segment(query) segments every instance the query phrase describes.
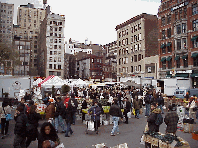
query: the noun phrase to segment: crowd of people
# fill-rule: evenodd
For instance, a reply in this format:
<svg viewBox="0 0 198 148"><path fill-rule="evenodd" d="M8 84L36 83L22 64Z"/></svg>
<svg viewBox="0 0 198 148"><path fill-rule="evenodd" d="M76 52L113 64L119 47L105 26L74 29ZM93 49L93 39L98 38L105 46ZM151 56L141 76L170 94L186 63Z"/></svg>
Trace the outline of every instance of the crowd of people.
<svg viewBox="0 0 198 148"><path fill-rule="evenodd" d="M156 92L155 89L148 89L148 88L144 90L146 93L143 99L143 90L130 89L124 89L110 88L102 90L100 89L82 89L74 88L73 93L68 93L63 96L65 97L57 96L50 99L48 94L43 99L43 101L47 106L45 110L45 121L38 132L39 122L42 118L40 114L36 112L37 107L34 105L34 101L32 101L30 95L23 97L21 101L17 106L16 111L14 116L15 124L14 133L15 135L13 144L15 148L22 147L28 147L32 141L38 140L38 148L56 147L60 142L59 138L57 134L60 132L65 134L65 137L69 137L73 134L72 125L75 125L76 115L78 103L75 97L79 97L83 98L81 112L82 114L82 123L85 119L85 114L82 109L86 109L88 104L89 104L88 99L92 99L92 107L88 111L88 115L91 115L91 121L93 121L96 134L98 134L98 129L100 126L100 115L104 113L102 106L99 100L104 99L108 99L107 103L110 107L109 114L112 116L113 126L110 136L114 136L120 133L118 124L120 117L122 122L124 117L125 123L128 124L128 113L131 113L134 108L135 119L140 119L139 114L142 113L143 102L145 102L146 111L145 112L145 117L147 117L148 127L147 131L152 132L159 132L159 127L162 123L164 121L167 126L166 132L175 134L177 129L177 124L179 119L177 113L173 110L173 106L171 105L168 106L168 112L163 119L161 114L164 114L163 105L164 107L164 100L162 95L160 92ZM2 130L1 131L2 135L2 139L4 139L8 133L9 125L9 121L6 120L6 115L11 113L11 105L7 103L5 98L5 100L0 108ZM28 98L30 100L27 106L25 103ZM58 131L60 125L62 131ZM121 109L125 109L122 114ZM150 145L145 145L148 147Z"/></svg>

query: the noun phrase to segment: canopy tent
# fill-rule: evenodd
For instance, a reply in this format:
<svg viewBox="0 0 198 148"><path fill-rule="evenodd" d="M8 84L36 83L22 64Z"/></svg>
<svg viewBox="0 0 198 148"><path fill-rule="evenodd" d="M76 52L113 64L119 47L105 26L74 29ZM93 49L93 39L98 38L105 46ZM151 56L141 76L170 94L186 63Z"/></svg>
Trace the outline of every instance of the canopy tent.
<svg viewBox="0 0 198 148"><path fill-rule="evenodd" d="M80 87L84 86L88 86L90 84L80 79L76 80L78 81L74 81L69 85L74 86Z"/></svg>
<svg viewBox="0 0 198 148"><path fill-rule="evenodd" d="M42 84L51 79L55 76L54 75L50 75L52 76L49 76L43 80L43 81L38 84L38 87L41 87Z"/></svg>
<svg viewBox="0 0 198 148"><path fill-rule="evenodd" d="M33 86L36 86L43 81L41 78L39 78L33 82Z"/></svg>
<svg viewBox="0 0 198 148"><path fill-rule="evenodd" d="M41 85L42 87L51 88L54 84L55 88L60 88L63 86L61 85L67 84L66 81L57 76L54 76L54 77L45 82Z"/></svg>

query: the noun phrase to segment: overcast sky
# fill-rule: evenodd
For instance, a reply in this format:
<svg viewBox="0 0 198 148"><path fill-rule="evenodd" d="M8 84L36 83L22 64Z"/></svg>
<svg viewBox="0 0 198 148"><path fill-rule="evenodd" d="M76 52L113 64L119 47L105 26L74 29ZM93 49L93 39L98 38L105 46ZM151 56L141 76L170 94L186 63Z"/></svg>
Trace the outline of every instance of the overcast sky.
<svg viewBox="0 0 198 148"><path fill-rule="evenodd" d="M95 44L102 44L102 45L110 43L117 39L117 34L115 30L116 25L118 25L128 20L133 17L142 13L157 15L161 0L47 0L47 5L51 5L51 12L58 14L65 15L65 41L68 41L70 37L74 40L81 42L85 42L85 39L88 38L88 44L91 40ZM35 7L43 7L42 0L0 0L1 2L12 3L15 5L14 24L18 23L17 22L17 7L22 4L34 3Z"/></svg>

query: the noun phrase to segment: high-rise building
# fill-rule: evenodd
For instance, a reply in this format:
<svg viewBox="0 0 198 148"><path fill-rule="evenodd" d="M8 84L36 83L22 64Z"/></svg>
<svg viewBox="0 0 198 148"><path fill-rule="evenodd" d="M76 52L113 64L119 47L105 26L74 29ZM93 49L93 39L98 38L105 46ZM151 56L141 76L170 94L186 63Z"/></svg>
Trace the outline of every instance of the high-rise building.
<svg viewBox="0 0 198 148"><path fill-rule="evenodd" d="M39 59L38 59L41 66L44 67L38 72L42 72L41 76L45 76L46 77L50 75L54 75L64 77L64 53L65 49L64 44L64 34L65 20L65 16L63 15L56 14L52 13L48 13L46 17L41 24L41 29L42 31L39 36Z"/></svg>
<svg viewBox="0 0 198 148"><path fill-rule="evenodd" d="M38 37L40 30L40 28L41 20L42 22L45 17L46 13L46 10L42 8L35 8L33 4L28 3L27 5L20 5L20 7L18 7L17 18L17 23L18 27L14 28L14 35L21 37L21 40L30 40L31 42L31 47L30 66L30 75L37 75L38 73L38 65L37 61L38 51Z"/></svg>
<svg viewBox="0 0 198 148"><path fill-rule="evenodd" d="M5 42L9 42L10 46L11 45L13 37L12 38L13 26L14 10L14 4L2 3L0 1L0 41Z"/></svg>
<svg viewBox="0 0 198 148"><path fill-rule="evenodd" d="M159 20L158 18L159 30L159 47L158 45L159 51L159 62L160 78L171 78L175 77L189 79L191 82L193 88L198 88L198 22L198 5L197 0L190 0L192 1L182 0L173 1L167 0L162 0L158 12Z"/></svg>
<svg viewBox="0 0 198 148"><path fill-rule="evenodd" d="M117 81L121 81L120 80L121 77L131 77L131 76L144 78L146 77L150 77L157 78L156 74L158 70L155 68L158 62L156 55L158 54L158 33L157 16L143 13L143 14L134 17L121 24L116 26L117 36ZM148 65L146 64L152 64L151 71L148 71Z"/></svg>

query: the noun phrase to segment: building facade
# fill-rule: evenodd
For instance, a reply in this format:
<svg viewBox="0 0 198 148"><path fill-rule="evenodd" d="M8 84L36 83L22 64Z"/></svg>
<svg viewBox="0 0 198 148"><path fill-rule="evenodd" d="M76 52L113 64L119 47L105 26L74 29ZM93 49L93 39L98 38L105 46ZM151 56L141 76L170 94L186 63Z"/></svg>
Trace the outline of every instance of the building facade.
<svg viewBox="0 0 198 148"><path fill-rule="evenodd" d="M74 48L74 44L65 44L65 53L69 54L73 54L73 55L80 52L84 52L88 54L92 54L92 49L88 49L78 48Z"/></svg>
<svg viewBox="0 0 198 148"><path fill-rule="evenodd" d="M122 77L140 77L144 78L145 76L145 70L146 72L145 65L148 64L152 64L145 60L146 57L157 58L154 56L158 54L158 33L157 16L143 13L143 14L134 17L121 24L116 26L117 36L117 81L120 81L121 76ZM152 72L153 76L152 77L156 78L156 69ZM153 61L155 60L150 60Z"/></svg>
<svg viewBox="0 0 198 148"><path fill-rule="evenodd" d="M38 62L37 58L38 54L38 36L40 32L40 28L41 20L42 22L45 17L46 13L46 10L42 8L35 8L33 4L28 3L27 5L20 5L20 7L18 7L17 18L17 22L18 28L17 26L14 30L14 35L21 37L21 39L28 40L32 41L31 42L31 49L30 66L30 75L38 75Z"/></svg>
<svg viewBox="0 0 198 148"><path fill-rule="evenodd" d="M158 45L159 49L159 62L160 78L167 78L174 77L185 78L190 79L192 84L192 88L198 88L198 28L197 30L198 24L198 4L196 0L187 1L177 0L162 0L158 13L159 19L158 17L159 31L159 41Z"/></svg>

